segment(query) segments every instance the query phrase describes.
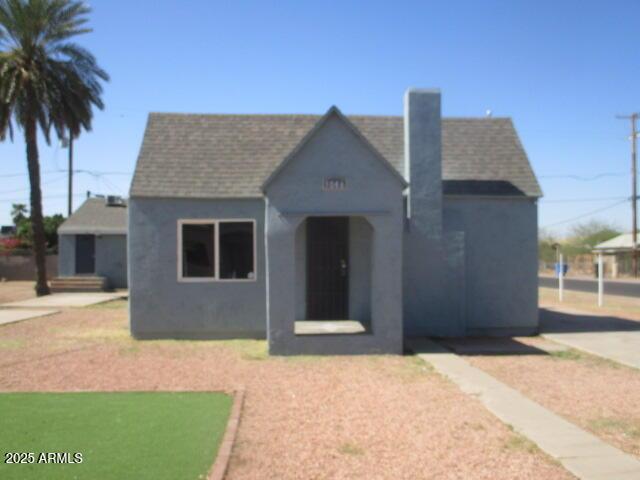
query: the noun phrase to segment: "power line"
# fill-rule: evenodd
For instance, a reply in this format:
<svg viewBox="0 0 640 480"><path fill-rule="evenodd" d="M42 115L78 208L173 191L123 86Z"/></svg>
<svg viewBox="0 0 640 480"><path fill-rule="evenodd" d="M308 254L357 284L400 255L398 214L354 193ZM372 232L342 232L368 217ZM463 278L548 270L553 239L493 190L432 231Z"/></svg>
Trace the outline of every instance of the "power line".
<svg viewBox="0 0 640 480"><path fill-rule="evenodd" d="M547 225L541 228L548 228L557 226L573 222L592 215L605 211L609 210L629 201L629 198L625 198L625 199L612 204L605 207L594 210L562 221Z"/></svg>
<svg viewBox="0 0 640 480"><path fill-rule="evenodd" d="M96 176L109 175L132 175L134 172L110 171L96 171L80 169L74 169L72 173L83 173L92 175ZM0 174L0 178L10 178L17 177L26 176L28 175L27 171L22 173ZM41 172L41 174L68 173L68 169L56 169L58 170L53 170Z"/></svg>
<svg viewBox="0 0 640 480"><path fill-rule="evenodd" d="M28 198L20 197L22 198L0 198L0 202L19 202L28 201ZM65 193L66 194L62 194L43 196L42 199L48 199L67 198L68 195ZM86 193L80 193L72 195L75 197L86 197Z"/></svg>
<svg viewBox="0 0 640 480"><path fill-rule="evenodd" d="M129 172L109 171L97 171L78 169L80 170L73 170L74 173L82 173L89 174L95 176L120 175L133 175L133 172Z"/></svg>
<svg viewBox="0 0 640 480"><path fill-rule="evenodd" d="M98 177L99 180L111 190L114 191L119 194L122 195L122 191L119 186L116 185L112 182L107 180L106 178Z"/></svg>
<svg viewBox="0 0 640 480"><path fill-rule="evenodd" d="M31 187L26 187L28 188L23 188L12 190L4 191L0 192L0 194L13 193L15 193L25 191L29 191ZM65 176L67 175L60 177L44 182L41 183L41 186L48 185L59 181L67 177Z"/></svg>
<svg viewBox="0 0 640 480"><path fill-rule="evenodd" d="M570 179L580 181L593 181L609 177L625 177L630 174L626 172L604 172L588 176L575 174L563 174L537 175L538 178L551 179ZM79 169L74 169L72 173L85 173L98 176L103 175L133 175L133 172L125 171L106 171ZM19 173L0 174L0 178L7 178L27 176L28 172L23 172ZM55 170L43 171L42 174L63 173L68 173L68 169L62 169L58 168Z"/></svg>
<svg viewBox="0 0 640 480"><path fill-rule="evenodd" d="M596 174L589 176L571 174L547 175L539 175L538 178L553 179L570 179L580 181L586 181L586 182L599 180L603 178L612 177L626 177L630 174L626 172L605 172L603 173Z"/></svg>

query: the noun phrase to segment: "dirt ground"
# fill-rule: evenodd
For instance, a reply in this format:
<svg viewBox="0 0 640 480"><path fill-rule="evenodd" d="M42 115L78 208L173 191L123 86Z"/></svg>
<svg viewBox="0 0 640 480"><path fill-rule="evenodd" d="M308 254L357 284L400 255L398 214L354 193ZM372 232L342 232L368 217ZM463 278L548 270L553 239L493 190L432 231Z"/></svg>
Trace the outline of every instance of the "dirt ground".
<svg viewBox="0 0 640 480"><path fill-rule="evenodd" d="M528 397L609 443L640 458L640 371L571 349L549 354L501 355L497 356L483 355L465 357L470 363L520 391ZM516 340L535 347L541 340L526 338Z"/></svg>
<svg viewBox="0 0 640 480"><path fill-rule="evenodd" d="M485 410L477 400L467 396L415 357L382 356L269 358L264 341L133 341L128 334L126 301L117 301L95 307L67 310L53 316L0 326L0 391L33 391L216 390L246 389L245 405L228 477L232 479L540 479L567 479L573 477L526 440L517 435Z"/></svg>
<svg viewBox="0 0 640 480"><path fill-rule="evenodd" d="M25 300L35 297L34 282L30 281L7 281L3 282L0 282L0 304L9 302Z"/></svg>

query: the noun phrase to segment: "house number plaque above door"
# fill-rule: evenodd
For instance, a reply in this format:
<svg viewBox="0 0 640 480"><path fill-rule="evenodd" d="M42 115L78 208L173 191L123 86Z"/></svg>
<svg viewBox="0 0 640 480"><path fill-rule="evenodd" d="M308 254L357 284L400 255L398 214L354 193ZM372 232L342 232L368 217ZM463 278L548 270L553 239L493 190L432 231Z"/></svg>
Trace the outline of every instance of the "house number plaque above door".
<svg viewBox="0 0 640 480"><path fill-rule="evenodd" d="M323 191L341 191L346 190L346 179L343 177L326 177L323 182Z"/></svg>

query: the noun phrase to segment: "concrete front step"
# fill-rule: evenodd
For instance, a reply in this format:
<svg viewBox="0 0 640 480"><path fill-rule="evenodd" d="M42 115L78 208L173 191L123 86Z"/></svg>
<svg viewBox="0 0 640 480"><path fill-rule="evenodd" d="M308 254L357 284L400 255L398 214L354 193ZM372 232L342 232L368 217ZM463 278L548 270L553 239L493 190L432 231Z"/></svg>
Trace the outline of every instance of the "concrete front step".
<svg viewBox="0 0 640 480"><path fill-rule="evenodd" d="M74 277L56 277L51 282L51 291L55 293L68 292L101 292L108 289L107 279L103 277L87 276L88 277L79 276Z"/></svg>
<svg viewBox="0 0 640 480"><path fill-rule="evenodd" d="M97 276L59 276L54 278L54 280L59 281L76 282L81 283L91 281L103 282L107 279L105 277Z"/></svg>
<svg viewBox="0 0 640 480"><path fill-rule="evenodd" d="M106 291L105 289L101 288L97 288L75 287L51 287L50 290L51 293L102 293Z"/></svg>

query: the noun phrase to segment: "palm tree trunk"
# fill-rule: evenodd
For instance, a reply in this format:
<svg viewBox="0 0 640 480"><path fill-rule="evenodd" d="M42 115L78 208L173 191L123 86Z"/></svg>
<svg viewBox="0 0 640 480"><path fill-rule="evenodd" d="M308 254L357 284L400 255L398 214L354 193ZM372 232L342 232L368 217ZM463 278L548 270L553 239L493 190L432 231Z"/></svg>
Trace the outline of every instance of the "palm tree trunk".
<svg viewBox="0 0 640 480"><path fill-rule="evenodd" d="M40 184L40 172L37 141L37 130L36 121L33 116L26 121L25 129L25 133L27 160L30 184L31 220L33 235L33 249L35 258L36 270L36 292L37 296L49 295L50 291L47 283L46 264L46 243L43 220L42 209L42 202Z"/></svg>

